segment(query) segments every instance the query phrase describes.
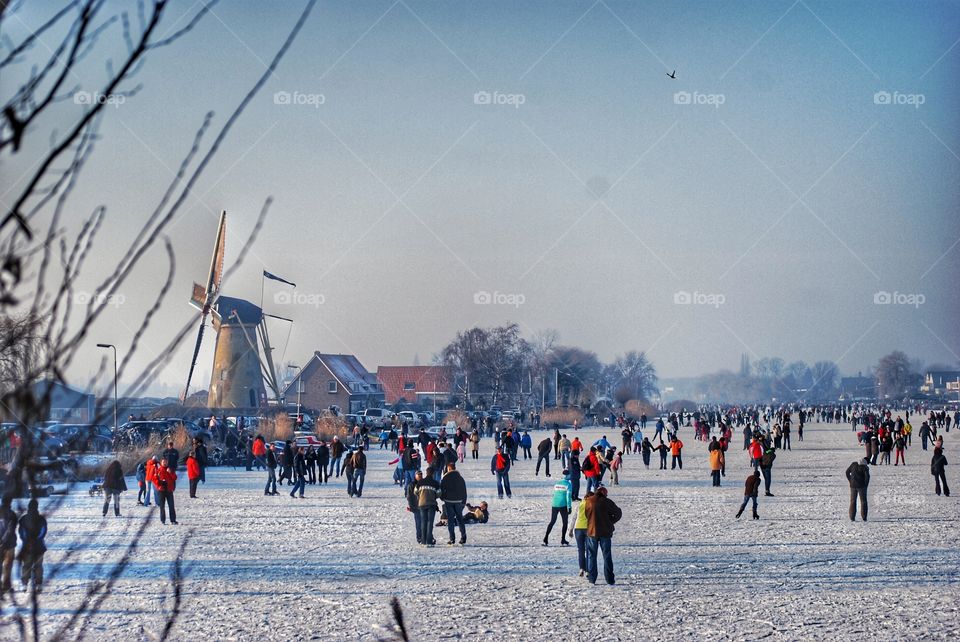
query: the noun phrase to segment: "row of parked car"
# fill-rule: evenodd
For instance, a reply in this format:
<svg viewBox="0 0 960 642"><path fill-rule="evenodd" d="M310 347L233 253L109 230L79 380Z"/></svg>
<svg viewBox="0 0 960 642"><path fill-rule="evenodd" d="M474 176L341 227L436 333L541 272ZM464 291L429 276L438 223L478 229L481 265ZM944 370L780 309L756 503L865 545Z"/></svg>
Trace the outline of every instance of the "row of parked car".
<svg viewBox="0 0 960 642"><path fill-rule="evenodd" d="M113 431L106 425L74 424L51 422L44 422L29 429L42 457L55 458L70 452L109 453L113 448ZM17 424L6 423L2 425L2 434L12 436L11 442L19 438L16 434Z"/></svg>

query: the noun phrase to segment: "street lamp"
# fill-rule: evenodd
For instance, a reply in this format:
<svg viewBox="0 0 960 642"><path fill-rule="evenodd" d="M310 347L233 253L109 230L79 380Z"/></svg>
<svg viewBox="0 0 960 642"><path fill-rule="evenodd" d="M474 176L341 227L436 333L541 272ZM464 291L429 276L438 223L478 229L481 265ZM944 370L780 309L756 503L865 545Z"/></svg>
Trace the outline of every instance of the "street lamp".
<svg viewBox="0 0 960 642"><path fill-rule="evenodd" d="M117 362L117 350L115 345L110 344L98 343L96 347L103 348L109 348L113 350L115 376L114 377L114 430L116 430L118 426L117 416L118 412L118 396L117 391L118 385L117 381L118 377Z"/></svg>
<svg viewBox="0 0 960 642"><path fill-rule="evenodd" d="M291 364L289 367L294 368L298 370L297 379L297 422L301 422L301 402L302 380L302 367Z"/></svg>

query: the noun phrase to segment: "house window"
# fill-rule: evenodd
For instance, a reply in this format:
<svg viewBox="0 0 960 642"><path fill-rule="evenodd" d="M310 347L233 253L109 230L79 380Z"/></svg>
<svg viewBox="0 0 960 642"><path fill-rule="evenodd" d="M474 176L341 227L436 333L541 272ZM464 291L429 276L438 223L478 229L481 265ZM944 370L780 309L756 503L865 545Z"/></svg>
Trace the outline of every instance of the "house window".
<svg viewBox="0 0 960 642"><path fill-rule="evenodd" d="M329 380L328 383L328 393L333 394L337 393L337 382L334 380Z"/></svg>
<svg viewBox="0 0 960 642"><path fill-rule="evenodd" d="M406 391L411 391L415 390L416 386L414 382L405 382L402 388Z"/></svg>

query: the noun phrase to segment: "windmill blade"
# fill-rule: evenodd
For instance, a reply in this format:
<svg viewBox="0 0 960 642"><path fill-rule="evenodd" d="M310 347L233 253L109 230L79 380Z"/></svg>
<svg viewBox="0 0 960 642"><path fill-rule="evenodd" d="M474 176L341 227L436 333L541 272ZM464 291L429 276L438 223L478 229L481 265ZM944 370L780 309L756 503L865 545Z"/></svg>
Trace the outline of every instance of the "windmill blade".
<svg viewBox="0 0 960 642"><path fill-rule="evenodd" d="M196 342L194 350L183 396L183 401L186 402L189 392L192 377L194 372L200 349L204 332L206 317L206 312L202 313Z"/></svg>

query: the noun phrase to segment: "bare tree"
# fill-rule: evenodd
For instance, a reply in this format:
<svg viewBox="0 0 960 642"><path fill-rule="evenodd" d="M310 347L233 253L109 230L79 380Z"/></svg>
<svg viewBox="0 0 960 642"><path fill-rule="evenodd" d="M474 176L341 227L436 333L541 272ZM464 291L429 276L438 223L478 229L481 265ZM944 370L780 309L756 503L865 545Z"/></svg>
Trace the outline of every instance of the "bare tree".
<svg viewBox="0 0 960 642"><path fill-rule="evenodd" d="M31 168L0 220L0 345L4 347L0 368L0 408L13 422L20 449L8 469L4 493L32 492L56 464L42 456L36 434L29 428L48 417L53 386L35 386L38 380L67 382L67 374L95 322L146 253L159 242L166 249L168 274L153 303L134 324L139 328L119 365L120 376L132 381L125 394L138 395L148 386L178 344L196 324L196 316L169 334L165 348L139 372L129 373L131 360L170 288L175 262L173 247L165 233L236 122L279 64L310 14L316 0L309 0L268 66L216 131L212 112L205 115L175 175L131 242L111 265L98 256L98 267L105 275L85 305L73 305L76 281L83 267L89 264L106 215L106 206L95 207L71 236L64 223L70 200L98 140L100 126L111 97L133 98L140 88L135 79L153 51L180 42L209 12L218 0L204 2L176 32L159 36L169 0L142 0L136 4L136 14L107 12L105 0L72 0L17 42L5 40L0 55L0 70L12 91L0 100L0 157L37 153L27 164ZM90 578L86 596L70 618L70 624L89 619L110 596L113 584L124 571L140 536L150 522L146 518L120 561L99 568ZM80 70L103 38L115 38L124 52L119 60L107 60L105 79L93 89L83 89L78 80L92 74ZM34 589L29 596L30 616L0 620L0 638L8 628L15 628L21 639L40 640L40 594ZM272 199L267 198L236 262L225 271L224 280L239 266L263 224ZM66 122L61 117L54 128L43 124L56 103L71 101L83 107ZM21 6L0 2L0 33ZM175 599L182 584L181 549L171 578ZM176 607L165 619L162 638L169 636L180 611ZM68 625L54 633L52 640L77 635ZM84 541L67 550L61 562L65 567ZM45 514L54 514L61 502L55 499L45 505ZM106 362L88 385L100 381ZM74 100L82 92L97 99ZM10 78L19 76L23 82L9 84ZM99 408L96 424L105 413ZM44 41L55 38L53 47Z"/></svg>

